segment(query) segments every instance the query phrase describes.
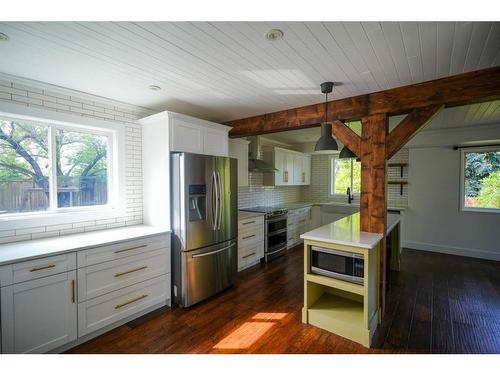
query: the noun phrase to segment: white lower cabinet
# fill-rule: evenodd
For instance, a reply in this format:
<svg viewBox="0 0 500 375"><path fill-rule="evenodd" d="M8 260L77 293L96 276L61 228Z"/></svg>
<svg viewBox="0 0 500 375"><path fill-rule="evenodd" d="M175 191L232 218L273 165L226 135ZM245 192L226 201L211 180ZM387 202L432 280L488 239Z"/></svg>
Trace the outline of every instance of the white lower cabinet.
<svg viewBox="0 0 500 375"><path fill-rule="evenodd" d="M287 248L289 249L297 245L302 242L300 235L310 230L311 224L311 207L305 207L303 208L289 210L288 214L287 223Z"/></svg>
<svg viewBox="0 0 500 375"><path fill-rule="evenodd" d="M264 257L264 215L246 219L240 219L238 225L238 271L241 271L260 262L260 259Z"/></svg>
<svg viewBox="0 0 500 375"><path fill-rule="evenodd" d="M1 307L2 353L41 353L49 351L77 339L76 274L75 270L51 276L41 278L12 285L1 288Z"/></svg>
<svg viewBox="0 0 500 375"><path fill-rule="evenodd" d="M111 324L132 319L154 308L170 304L170 241L167 233L144 238L124 240L108 245L98 246L83 250L0 266L0 297L1 343L0 352L5 353L40 353L57 350L61 347L68 347L87 340L85 336L91 333L97 334L112 328Z"/></svg>
<svg viewBox="0 0 500 375"><path fill-rule="evenodd" d="M152 306L161 304L170 299L170 274L157 277L104 295L78 304L78 337L86 335L138 312Z"/></svg>
<svg viewBox="0 0 500 375"><path fill-rule="evenodd" d="M78 301L82 302L119 289L168 273L170 269L170 258L164 249L159 249L144 254L140 254L117 260L94 265L78 269Z"/></svg>

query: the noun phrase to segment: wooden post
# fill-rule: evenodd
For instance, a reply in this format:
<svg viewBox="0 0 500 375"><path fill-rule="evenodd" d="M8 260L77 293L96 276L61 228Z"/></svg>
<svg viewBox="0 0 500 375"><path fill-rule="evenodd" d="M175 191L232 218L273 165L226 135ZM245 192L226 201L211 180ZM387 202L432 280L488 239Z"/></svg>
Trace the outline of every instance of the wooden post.
<svg viewBox="0 0 500 375"><path fill-rule="evenodd" d="M386 274L386 232L387 206L386 183L386 147L388 135L388 118L386 114L377 114L362 118L361 153L361 195L360 202L361 230L374 233L382 233L384 237L380 245L380 303L382 315L384 314L385 306Z"/></svg>

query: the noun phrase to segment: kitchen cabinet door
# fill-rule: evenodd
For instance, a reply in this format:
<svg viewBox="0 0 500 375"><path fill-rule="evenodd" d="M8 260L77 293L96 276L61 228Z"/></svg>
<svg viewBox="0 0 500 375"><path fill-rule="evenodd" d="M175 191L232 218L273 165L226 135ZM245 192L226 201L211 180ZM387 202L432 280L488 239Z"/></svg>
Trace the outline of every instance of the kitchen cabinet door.
<svg viewBox="0 0 500 375"><path fill-rule="evenodd" d="M290 152L285 152L285 172L286 170L285 177L285 185L294 185L294 170L295 154Z"/></svg>
<svg viewBox="0 0 500 375"><path fill-rule="evenodd" d="M72 271L8 286L1 288L1 301L2 353L41 353L49 351L74 340L77 338L76 276L76 272Z"/></svg>
<svg viewBox="0 0 500 375"><path fill-rule="evenodd" d="M170 151L186 152L199 153L204 154L204 129L200 126L178 118L174 118L171 120L170 147Z"/></svg>
<svg viewBox="0 0 500 375"><path fill-rule="evenodd" d="M301 154L290 154L290 155L293 159L293 185L303 185L304 181L303 168L303 155Z"/></svg>
<svg viewBox="0 0 500 375"><path fill-rule="evenodd" d="M215 129L206 128L204 131L204 137L203 153L207 155L224 156L228 157L228 135L226 131L220 131Z"/></svg>
<svg viewBox="0 0 500 375"><path fill-rule="evenodd" d="M277 170L275 173L275 185L277 186L286 185L286 166L287 168L286 161L286 151L282 150L283 149L276 148L274 151L274 165Z"/></svg>
<svg viewBox="0 0 500 375"><path fill-rule="evenodd" d="M229 145L228 143L229 151L229 157L236 158L238 161L238 186L248 186L248 147L249 141L237 139L229 139Z"/></svg>
<svg viewBox="0 0 500 375"><path fill-rule="evenodd" d="M311 181L310 182L311 170L311 157L312 156L303 154L301 159L302 163L302 185L310 185Z"/></svg>

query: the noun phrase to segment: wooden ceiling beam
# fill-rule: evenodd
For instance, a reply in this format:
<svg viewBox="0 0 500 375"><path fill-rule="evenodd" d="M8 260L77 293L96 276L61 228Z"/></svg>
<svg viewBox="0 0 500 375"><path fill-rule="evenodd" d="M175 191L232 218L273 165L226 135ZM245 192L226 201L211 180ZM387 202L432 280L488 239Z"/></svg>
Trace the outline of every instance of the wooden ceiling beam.
<svg viewBox="0 0 500 375"><path fill-rule="evenodd" d="M393 156L409 141L421 130L425 127L434 116L445 107L442 105L433 105L426 107L412 110L390 133L388 138L387 145L386 158L389 159Z"/></svg>
<svg viewBox="0 0 500 375"><path fill-rule="evenodd" d="M383 114L392 115L408 113L415 109L439 105L447 107L470 104L485 101L500 99L500 66L456 75L434 80L363 95L336 100L328 102L328 121L360 119L364 117L376 114ZM239 137L318 126L324 120L324 103L315 104L228 122L226 124L233 127L230 133L230 137Z"/></svg>
<svg viewBox="0 0 500 375"><path fill-rule="evenodd" d="M357 134L350 128L344 123L341 121L337 120L332 122L332 135L339 140L353 152L356 156L361 157L361 137Z"/></svg>

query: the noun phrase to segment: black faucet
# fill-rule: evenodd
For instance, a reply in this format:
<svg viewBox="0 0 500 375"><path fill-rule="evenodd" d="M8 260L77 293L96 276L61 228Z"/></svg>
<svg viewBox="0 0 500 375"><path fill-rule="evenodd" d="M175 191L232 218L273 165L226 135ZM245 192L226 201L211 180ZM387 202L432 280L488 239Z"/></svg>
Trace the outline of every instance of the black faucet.
<svg viewBox="0 0 500 375"><path fill-rule="evenodd" d="M351 202L352 202L354 198L352 194L351 193L350 187L347 187L347 193L348 199L348 203L351 204Z"/></svg>

